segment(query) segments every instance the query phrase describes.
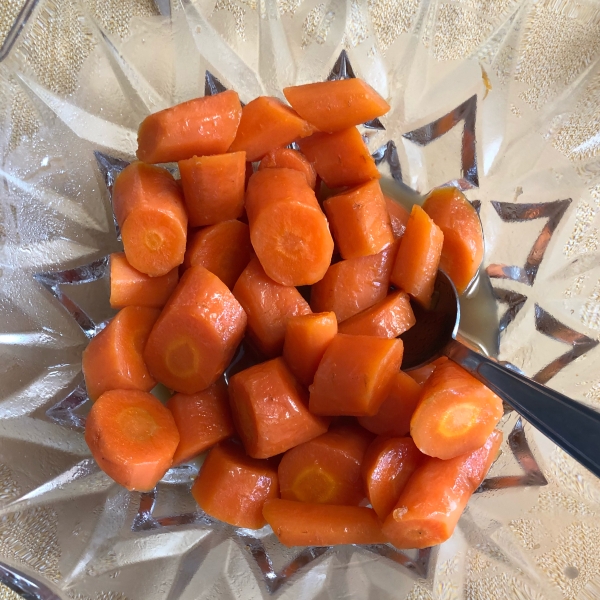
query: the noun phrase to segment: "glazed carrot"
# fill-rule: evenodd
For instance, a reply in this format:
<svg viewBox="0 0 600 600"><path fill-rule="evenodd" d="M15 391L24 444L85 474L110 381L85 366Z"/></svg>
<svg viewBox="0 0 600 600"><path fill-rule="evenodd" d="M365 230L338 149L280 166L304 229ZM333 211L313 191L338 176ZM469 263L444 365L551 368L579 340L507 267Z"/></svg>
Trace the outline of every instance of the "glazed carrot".
<svg viewBox="0 0 600 600"><path fill-rule="evenodd" d="M482 482L497 455L502 439L502 432L493 431L482 447L449 460L429 458L415 471L402 491L394 509L384 521L383 532L391 543L398 548L424 548L439 544L450 538L469 499Z"/></svg>
<svg viewBox="0 0 600 600"><path fill-rule="evenodd" d="M401 240L392 271L391 278L392 283L407 292L427 309L430 303L441 254L444 237L442 232L420 206L414 205L404 234Z"/></svg>
<svg viewBox="0 0 600 600"><path fill-rule="evenodd" d="M167 170L135 161L125 168L116 179L113 190L112 200L115 216L120 227L126 257L131 266L145 274L155 277L166 274L183 262L187 232L187 217L179 185Z"/></svg>
<svg viewBox="0 0 600 600"><path fill-rule="evenodd" d="M230 220L218 223L195 232L190 236L183 265L186 269L191 266L200 265L216 275L231 289L251 259L252 251L248 225L236 220Z"/></svg>
<svg viewBox="0 0 600 600"><path fill-rule="evenodd" d="M254 458L266 458L274 456L324 433L327 429L326 421L312 415L307 408L308 394L289 371L282 358L277 358L240 371L229 379L229 397L235 426L248 454Z"/></svg>
<svg viewBox="0 0 600 600"><path fill-rule="evenodd" d="M359 417L358 421L362 427L378 435L395 436L407 436L410 430L410 420L419 400L421 392L421 386L405 373L399 370L394 376L391 390L375 416Z"/></svg>
<svg viewBox="0 0 600 600"><path fill-rule="evenodd" d="M310 409L313 414L332 416L342 415L353 416L374 416L391 390L394 374L399 370L403 353L403 342L399 339L392 340L370 336L337 334L327 348L315 374L314 381L310 388Z"/></svg>
<svg viewBox="0 0 600 600"><path fill-rule="evenodd" d="M372 509L364 507L316 504L279 499L265 501L263 512L264 518L271 527L279 542L286 546L327 546L349 544L379 544L387 541L381 532L381 526L376 514Z"/></svg>
<svg viewBox="0 0 600 600"><path fill-rule="evenodd" d="M235 526L258 530L266 524L262 512L265 501L278 497L278 489L277 470L268 462L248 457L240 446L232 442L224 442L211 449L192 488L194 498L202 510L210 516Z"/></svg>
<svg viewBox="0 0 600 600"><path fill-rule="evenodd" d="M337 332L337 322L335 313L331 312L314 314L300 315L289 318L287 324L283 349L283 357L291 371L303 385L308 386L312 383L319 363L327 347Z"/></svg>
<svg viewBox="0 0 600 600"><path fill-rule="evenodd" d="M390 108L389 104L370 86L365 82L356 78L313 83L284 88L283 92L290 105L305 119L320 131L333 132L341 130L369 121L386 113Z"/></svg>
<svg viewBox="0 0 600 600"><path fill-rule="evenodd" d="M145 348L144 357L149 370L157 381L180 393L194 394L205 389L217 380L231 361L234 353L242 339L246 325L246 316L241 306L223 282L203 267L195 266L186 270L172 296L152 330Z"/></svg>
<svg viewBox="0 0 600 600"><path fill-rule="evenodd" d="M423 387L422 394L411 420L411 435L419 449L425 454L446 460L474 450L482 445L494 429L503 414L502 400L488 388L450 359L437 367Z"/></svg>
<svg viewBox="0 0 600 600"><path fill-rule="evenodd" d="M334 312L339 323L374 305L385 298L388 292L391 271L397 248L395 244L378 254L369 256L340 261L330 266L322 280L314 284L311 289L310 303L313 312Z"/></svg>
<svg viewBox="0 0 600 600"><path fill-rule="evenodd" d="M166 405L172 414L181 439L173 457L173 464L184 462L196 456L217 443L234 435L235 431L230 412L227 388L223 379L219 379L206 390L193 395L175 394L168 400Z"/></svg>
<svg viewBox="0 0 600 600"><path fill-rule="evenodd" d="M272 150L281 146L286 146L295 140L311 135L315 128L298 116L296 112L275 97L260 96L244 106L238 130L235 138L229 149L230 152L245 151L249 162L259 160Z"/></svg>
<svg viewBox="0 0 600 600"><path fill-rule="evenodd" d="M423 205L423 209L441 230L444 236L442 251L440 261L440 268L444 270L452 280L459 294L463 293L477 272L483 258L484 248L483 234L480 221L475 209L460 191L453 187L445 187L436 189L429 193Z"/></svg>
<svg viewBox="0 0 600 600"><path fill-rule="evenodd" d="M359 185L373 179L379 179L381 176L360 134L356 128L352 127L332 134L318 132L310 136L298 141L300 150L313 165L317 173L330 188Z"/></svg>
<svg viewBox="0 0 600 600"><path fill-rule="evenodd" d="M161 308L167 301L178 282L178 269L175 268L163 276L151 277L133 268L128 262L124 253L112 253L110 257L110 304L112 308L120 309L129 306L144 306L156 308Z"/></svg>
<svg viewBox="0 0 600 600"><path fill-rule="evenodd" d="M296 170L270 168L256 173L251 177L246 194L246 209L248 217L252 245L267 275L279 284L293 286L310 285L322 279L331 261L334 245L327 221L318 203L313 191L308 185L303 174Z"/></svg>
<svg viewBox="0 0 600 600"><path fill-rule="evenodd" d="M246 159L244 151L211 156L193 157L178 163L189 222L190 226L194 227L210 225L224 221L238 218L243 214L246 167Z"/></svg>
<svg viewBox="0 0 600 600"><path fill-rule="evenodd" d="M158 309L147 307L135 307L131 306L121 310L100 333L93 338L83 352L82 367L89 397L94 400L107 391L115 389L150 391L156 383L144 363L143 352L152 328L161 313Z"/></svg>
<svg viewBox="0 0 600 600"><path fill-rule="evenodd" d="M296 170L300 172L305 176L307 184L313 189L315 189L316 183L316 173L311 163L299 152L293 149L284 147L281 147L271 151L262 158L258 170L263 170L267 168L286 168Z"/></svg>
<svg viewBox="0 0 600 600"><path fill-rule="evenodd" d="M150 115L144 119L139 128L137 158L148 163L156 163L175 162L197 156L225 153L235 137L242 111L237 92L228 90L218 94L188 101Z"/></svg>
<svg viewBox="0 0 600 600"><path fill-rule="evenodd" d="M348 191L332 196L323 203L323 207L329 221L342 258L347 259L377 254L393 243L394 239L386 204L378 180L373 180Z"/></svg>
<svg viewBox="0 0 600 600"><path fill-rule="evenodd" d="M379 518L384 519L389 515L396 504L401 493L410 477L422 460L423 456L409 437L398 437L392 438L378 437L371 443L364 456L362 464L362 474L368 499Z"/></svg>
<svg viewBox="0 0 600 600"><path fill-rule="evenodd" d="M283 346L288 319L293 316L307 314L311 312L307 303L295 287L281 285L275 282L266 275L257 258L253 258L238 279L232 292L243 308L248 318L248 333L250 338L262 353L269 357L275 356L281 353Z"/></svg>
<svg viewBox="0 0 600 600"><path fill-rule="evenodd" d="M445 356L442 356L437 359L423 366L407 371L407 375L409 375L414 381L420 385L423 385L432 374L439 365L444 363L449 359Z"/></svg>
<svg viewBox="0 0 600 600"><path fill-rule="evenodd" d="M384 197L386 204L394 237L396 239L400 238L404 233L409 218L409 214L403 206L388 196L384 194Z"/></svg>
<svg viewBox="0 0 600 600"><path fill-rule="evenodd" d="M345 333L357 335L370 335L388 338L395 338L409 329L416 323L408 296L405 292L395 291L376 304L341 323L339 329L340 333Z"/></svg>
<svg viewBox="0 0 600 600"><path fill-rule="evenodd" d="M361 472L363 457L373 436L357 425L346 425L334 427L322 435L288 450L284 455L279 465L278 470L281 498L303 502L345 505L358 505L365 497Z"/></svg>
<svg viewBox="0 0 600 600"><path fill-rule="evenodd" d="M137 390L112 390L103 394L93 405L86 421L85 440L98 466L116 482L130 490L147 491L152 490L171 466L174 453L179 441L179 435L171 413L151 394Z"/></svg>

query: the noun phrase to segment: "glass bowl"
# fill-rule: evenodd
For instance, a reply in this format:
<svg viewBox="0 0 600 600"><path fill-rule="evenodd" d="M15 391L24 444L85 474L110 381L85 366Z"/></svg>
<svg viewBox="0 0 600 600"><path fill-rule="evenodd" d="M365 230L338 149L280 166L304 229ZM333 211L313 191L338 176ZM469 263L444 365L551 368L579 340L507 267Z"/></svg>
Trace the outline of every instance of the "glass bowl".
<svg viewBox="0 0 600 600"><path fill-rule="evenodd" d="M463 302L463 331L488 352L512 363L537 380L595 407L600 405L600 235L600 5L592 0L232 0L122 1L27 0L0 52L0 376L0 597L12 597L10 587L31 597L116 600L241 598L518 599L600 598L600 483L511 411L502 422L505 438L501 454L447 544L421 552L400 552L388 546L285 549L267 528L257 532L224 526L200 512L188 491L199 465L197 461L170 470L152 493L130 493L110 481L91 460L82 433L88 402L81 372L81 351L109 317L106 255L119 248L108 195L115 175L135 153L137 124L150 112L204 94L232 87L245 102L260 94L280 96L284 85L342 77L362 76L391 102L391 112L361 129L381 169L385 190L407 205L434 186L452 182L479 208L486 239L486 254L478 285ZM16 14L21 2L8 2L0 11L2 28Z"/></svg>

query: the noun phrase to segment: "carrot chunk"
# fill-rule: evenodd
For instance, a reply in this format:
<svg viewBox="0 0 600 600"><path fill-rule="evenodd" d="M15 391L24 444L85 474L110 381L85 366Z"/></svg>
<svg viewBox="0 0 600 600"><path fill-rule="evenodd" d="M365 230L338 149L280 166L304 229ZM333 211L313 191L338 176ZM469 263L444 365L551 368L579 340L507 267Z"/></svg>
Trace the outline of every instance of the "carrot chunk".
<svg viewBox="0 0 600 600"><path fill-rule="evenodd" d="M130 490L147 491L152 490L171 466L174 453L179 441L179 434L171 413L151 394L137 390L112 390L103 394L93 405L86 421L85 440L98 466L116 482Z"/></svg>
<svg viewBox="0 0 600 600"><path fill-rule="evenodd" d="M284 88L283 92L290 105L305 119L320 131L333 132L341 130L369 121L385 114L390 108L389 104L367 83L357 78L313 83Z"/></svg>
<svg viewBox="0 0 600 600"><path fill-rule="evenodd" d="M313 189L315 189L316 183L316 173L311 163L299 152L293 149L284 147L280 147L267 153L263 158L260 163L258 170L263 170L267 168L286 168L296 170L300 172L305 176L307 184Z"/></svg>
<svg viewBox="0 0 600 600"><path fill-rule="evenodd" d="M278 482L276 469L267 462L247 457L242 448L233 442L223 442L211 449L192 488L194 498L202 510L210 516L235 526L258 530L266 524L262 511L266 501L278 497Z"/></svg>
<svg viewBox="0 0 600 600"><path fill-rule="evenodd" d="M442 232L421 207L414 205L404 234L400 241L391 276L392 283L407 292L427 309L430 303L441 254L444 237Z"/></svg>
<svg viewBox="0 0 600 600"><path fill-rule="evenodd" d="M252 249L248 225L236 220L230 220L218 223L195 232L190 236L183 265L186 269L192 266L200 265L219 277L231 290L241 274L248 264L252 256Z"/></svg>
<svg viewBox="0 0 600 600"><path fill-rule="evenodd" d="M151 277L133 268L128 262L124 253L112 253L110 257L110 304L112 308L120 309L129 306L142 306L160 308L164 306L178 282L179 276L177 267L173 269L163 276Z"/></svg>
<svg viewBox="0 0 600 600"><path fill-rule="evenodd" d="M403 342L399 339L391 340L369 336L337 334L326 350L315 375L313 383L310 387L310 409L313 414L333 416L343 415L352 416L366 416L375 415L390 391L395 373L399 370L403 352Z"/></svg>
<svg viewBox="0 0 600 600"><path fill-rule="evenodd" d="M493 431L482 447L449 460L441 460L437 458L428 458L412 475L401 494L393 510L386 519L383 526L383 532L391 543L398 548L423 548L440 544L450 538L469 499L482 482L497 455L502 439L502 432Z"/></svg>
<svg viewBox="0 0 600 600"><path fill-rule="evenodd" d="M503 415L502 399L450 359L437 367L423 387L422 394L411 420L411 435L419 448L425 454L446 460L465 453L470 452L483 445Z"/></svg>
<svg viewBox="0 0 600 600"><path fill-rule="evenodd" d="M400 238L404 234L409 217L409 213L405 208L388 196L384 194L385 201L389 216L394 238L396 239Z"/></svg>
<svg viewBox="0 0 600 600"><path fill-rule="evenodd" d="M238 130L235 138L229 149L230 152L245 151L247 156L247 160L252 162L259 160L272 150L281 146L286 146L297 139L311 135L314 129L311 125L304 120L292 109L276 98L264 96L260 96L244 106Z"/></svg>
<svg viewBox="0 0 600 600"><path fill-rule="evenodd" d="M381 176L360 134L356 128L352 127L332 134L319 132L298 141L299 146L301 151L313 165L317 173L323 180L328 187L333 188L348 186L356 186L373 179L379 179Z"/></svg>
<svg viewBox="0 0 600 600"><path fill-rule="evenodd" d="M148 163L157 163L174 162L191 158L195 155L199 156L225 153L235 137L240 121L242 110L237 92L228 90L221 93L191 100L152 114L145 118L138 131L138 143L137 158Z"/></svg>
<svg viewBox="0 0 600 600"><path fill-rule="evenodd" d="M158 309L147 307L131 307L123 308L100 333L93 338L83 352L82 367L89 397L94 400L107 391L115 389L150 391L156 383L147 368L143 358L143 352L152 328L160 313Z"/></svg>
<svg viewBox="0 0 600 600"><path fill-rule="evenodd" d="M248 317L248 334L252 341L262 353L269 357L277 356L282 351L287 323L290 317L307 314L311 312L307 303L295 287L282 285L275 282L266 275L257 258L253 258L241 275L233 289L233 294L242 306Z"/></svg>
<svg viewBox="0 0 600 600"><path fill-rule="evenodd" d="M175 391L187 394L194 394L205 389L217 380L229 364L237 347L242 339L246 325L246 316L241 306L223 282L203 267L195 265L186 271L151 332L143 355L149 370L156 379Z"/></svg>
<svg viewBox="0 0 600 600"><path fill-rule="evenodd" d="M286 546L327 546L349 544L379 544L387 541L381 532L381 526L376 514L372 509L364 507L316 504L279 499L265 501L263 512L265 519L280 542Z"/></svg>
<svg viewBox="0 0 600 600"><path fill-rule="evenodd" d="M429 378L433 373L437 367L441 364L445 363L448 359L446 356L442 356L437 359L421 367L416 368L410 370L406 372L414 381L420 385L423 385Z"/></svg>
<svg viewBox="0 0 600 600"><path fill-rule="evenodd" d="M278 358L254 366L233 375L229 382L229 395L235 426L248 454L255 458L266 458L274 456L324 433L327 429L326 421L312 415L307 408L308 394L292 375L282 358Z"/></svg>
<svg viewBox="0 0 600 600"><path fill-rule="evenodd" d="M181 439L173 457L173 464L184 462L196 456L217 443L234 435L235 431L230 412L227 388L223 379L219 379L206 390L193 395L175 394L168 400L166 406L172 413Z"/></svg>
<svg viewBox="0 0 600 600"><path fill-rule="evenodd" d="M391 512L410 477L422 460L423 456L409 437L398 437L392 438L378 437L371 444L365 453L362 465L362 474L369 501L377 514L381 519L385 519Z"/></svg>

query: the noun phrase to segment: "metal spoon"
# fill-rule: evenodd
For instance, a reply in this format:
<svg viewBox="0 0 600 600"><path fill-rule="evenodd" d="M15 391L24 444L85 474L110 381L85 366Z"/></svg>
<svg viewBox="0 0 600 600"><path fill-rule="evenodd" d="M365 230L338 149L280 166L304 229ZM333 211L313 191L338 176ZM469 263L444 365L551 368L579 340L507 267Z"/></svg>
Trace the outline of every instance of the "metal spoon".
<svg viewBox="0 0 600 600"><path fill-rule="evenodd" d="M460 306L456 289L447 275L440 270L437 276L431 310L425 310L418 303L411 301L416 318L416 324L401 336L405 345L405 351L402 368L406 370L417 367L442 355L446 356L461 366L492 390L531 424L595 475L600 477L600 413L530 379L521 374L516 367L492 359L475 350L458 332L460 319Z"/></svg>

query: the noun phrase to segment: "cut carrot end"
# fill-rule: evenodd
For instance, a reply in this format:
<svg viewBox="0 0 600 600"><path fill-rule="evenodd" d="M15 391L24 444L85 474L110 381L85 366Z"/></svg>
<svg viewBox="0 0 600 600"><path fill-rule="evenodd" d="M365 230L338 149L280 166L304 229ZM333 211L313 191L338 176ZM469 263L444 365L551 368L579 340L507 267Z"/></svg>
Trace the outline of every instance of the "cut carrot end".
<svg viewBox="0 0 600 600"><path fill-rule="evenodd" d="M326 503L334 497L337 486L336 480L327 471L316 465L308 468L298 474L292 486L293 498L302 502Z"/></svg>

